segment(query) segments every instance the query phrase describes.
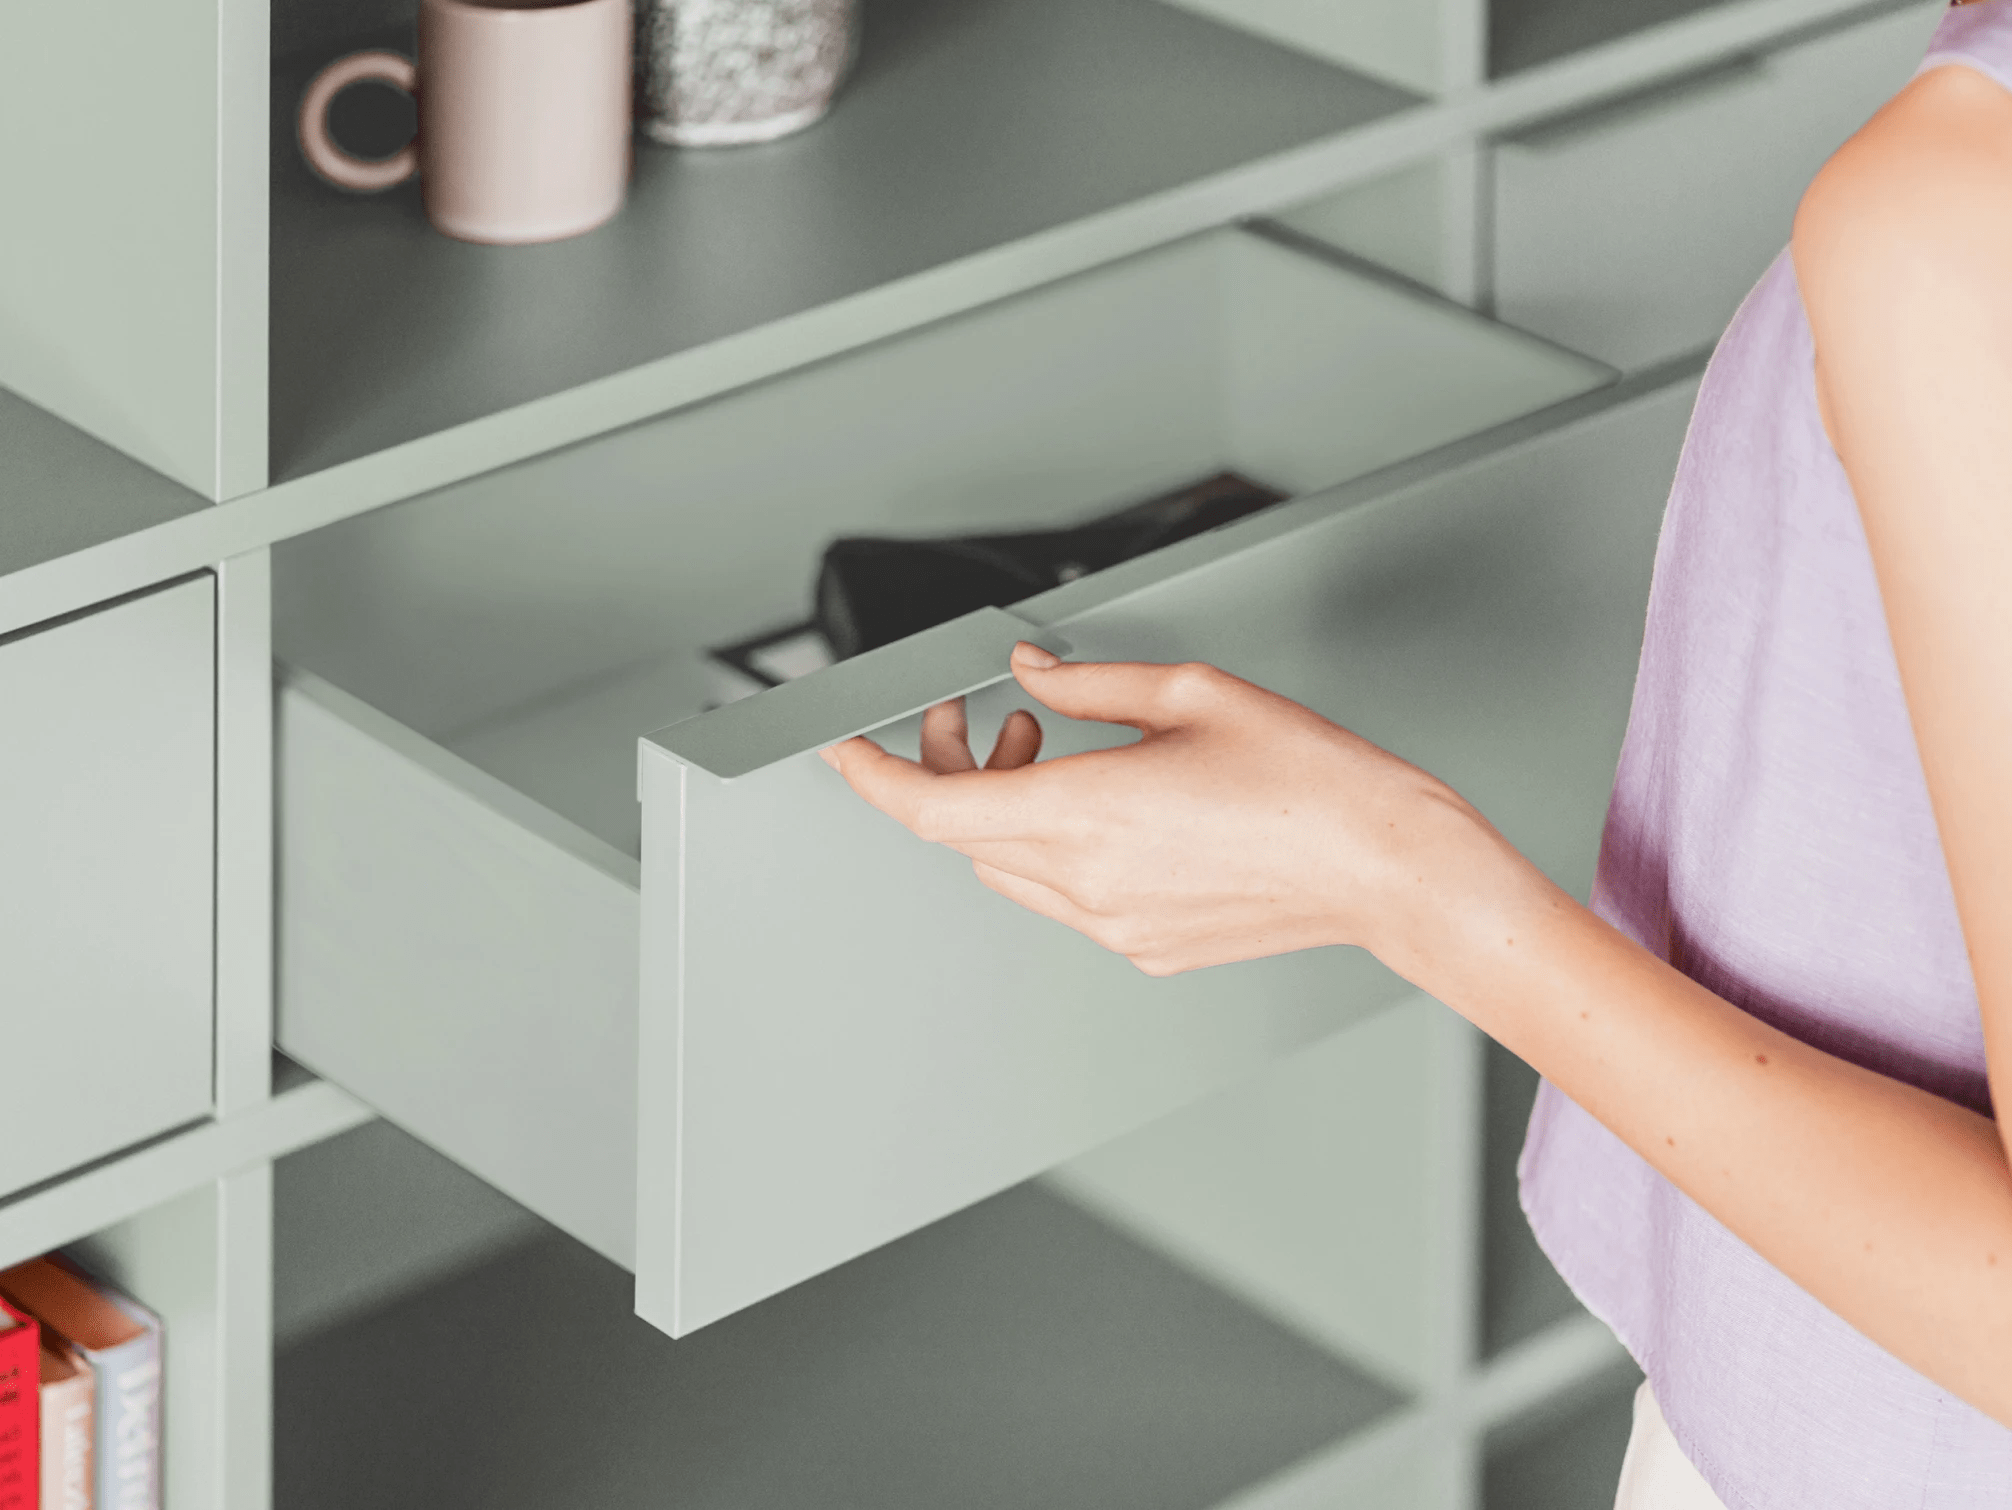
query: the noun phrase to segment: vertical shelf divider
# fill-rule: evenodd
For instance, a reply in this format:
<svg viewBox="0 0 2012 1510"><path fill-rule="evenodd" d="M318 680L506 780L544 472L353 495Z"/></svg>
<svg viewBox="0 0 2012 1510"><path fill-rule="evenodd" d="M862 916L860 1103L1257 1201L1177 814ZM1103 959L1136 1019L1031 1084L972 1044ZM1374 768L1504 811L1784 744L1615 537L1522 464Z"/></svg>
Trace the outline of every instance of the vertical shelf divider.
<svg viewBox="0 0 2012 1510"><path fill-rule="evenodd" d="M108 18L91 6L34 5L11 8L0 60L0 138L22 144L9 169L8 234L0 244L0 383L212 501L264 484L265 207L265 0L157 0Z"/></svg>
<svg viewBox="0 0 2012 1510"><path fill-rule="evenodd" d="M217 1275L218 1375L212 1386L218 1423L215 1439L215 1510L272 1510L273 1342L273 1165L267 1160L216 1182L218 1249ZM165 1510L188 1510L188 1506L171 1504Z"/></svg>
<svg viewBox="0 0 2012 1510"><path fill-rule="evenodd" d="M224 1119L267 1100L271 1092L274 956L274 762L270 552L264 548L225 561L218 567L217 686L217 828L215 968L215 1110Z"/></svg>
<svg viewBox="0 0 2012 1510"><path fill-rule="evenodd" d="M163 1322L161 1402L165 1510L270 1510L271 1323L271 1164L261 1163L246 1171L215 1180L95 1234L73 1250L88 1267L156 1312Z"/></svg>
<svg viewBox="0 0 2012 1510"><path fill-rule="evenodd" d="M1482 1034L1455 1012L1433 1002L1430 1043L1433 1095L1438 1114L1432 1119L1426 1161L1432 1182L1434 1246L1426 1282L1436 1297L1436 1321L1427 1407L1439 1417L1444 1435L1435 1455L1431 1489L1435 1510L1478 1510L1483 1425L1467 1407L1480 1363L1483 1045Z"/></svg>
<svg viewBox="0 0 2012 1510"><path fill-rule="evenodd" d="M268 0L218 0L218 113L216 265L216 412L213 498L227 501L267 486L269 262L270 193L269 142L271 8Z"/></svg>

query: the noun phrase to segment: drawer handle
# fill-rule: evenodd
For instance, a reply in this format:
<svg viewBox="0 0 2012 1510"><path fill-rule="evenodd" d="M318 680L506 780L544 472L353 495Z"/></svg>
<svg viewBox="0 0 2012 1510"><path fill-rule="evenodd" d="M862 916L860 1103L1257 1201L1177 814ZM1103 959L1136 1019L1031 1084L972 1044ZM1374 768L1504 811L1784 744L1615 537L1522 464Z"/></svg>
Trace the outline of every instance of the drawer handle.
<svg viewBox="0 0 2012 1510"><path fill-rule="evenodd" d="M1063 655L1072 649L1067 639L998 608L984 608L806 676L681 721L646 737L652 743L682 761L727 781L908 717L940 701L961 696L1009 678L1008 658L1015 642L1026 640Z"/></svg>

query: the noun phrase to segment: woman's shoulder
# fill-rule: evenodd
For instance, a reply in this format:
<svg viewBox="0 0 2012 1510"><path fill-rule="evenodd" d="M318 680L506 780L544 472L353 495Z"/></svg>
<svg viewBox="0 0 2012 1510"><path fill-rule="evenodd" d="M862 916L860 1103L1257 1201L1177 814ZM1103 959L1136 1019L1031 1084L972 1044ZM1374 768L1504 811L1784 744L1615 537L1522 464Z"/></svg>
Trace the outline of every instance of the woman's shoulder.
<svg viewBox="0 0 2012 1510"><path fill-rule="evenodd" d="M2012 92L1977 69L1951 62L1918 75L1841 148L1814 178L1797 211L1791 245L1795 269L1813 323L1821 327L1824 310L1860 317L1885 311L1902 318L1926 279L1936 292L2012 304L2012 102Z"/></svg>

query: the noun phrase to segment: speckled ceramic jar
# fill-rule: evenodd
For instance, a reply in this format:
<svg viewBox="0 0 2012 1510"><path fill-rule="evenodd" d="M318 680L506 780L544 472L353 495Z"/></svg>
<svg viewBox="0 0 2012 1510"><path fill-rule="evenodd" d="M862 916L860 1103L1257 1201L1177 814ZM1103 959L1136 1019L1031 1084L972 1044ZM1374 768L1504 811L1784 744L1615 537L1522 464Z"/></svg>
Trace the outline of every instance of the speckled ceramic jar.
<svg viewBox="0 0 2012 1510"><path fill-rule="evenodd" d="M686 146L733 145L771 140L807 126L825 114L857 53L858 0L637 0L637 110L645 132L657 141Z"/></svg>

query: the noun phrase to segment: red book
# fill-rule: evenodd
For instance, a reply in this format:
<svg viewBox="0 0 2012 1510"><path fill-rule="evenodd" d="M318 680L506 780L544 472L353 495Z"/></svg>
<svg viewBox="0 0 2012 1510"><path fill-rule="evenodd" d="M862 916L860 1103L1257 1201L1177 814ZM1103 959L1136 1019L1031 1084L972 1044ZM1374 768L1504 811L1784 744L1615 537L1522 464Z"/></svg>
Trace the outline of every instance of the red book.
<svg viewBox="0 0 2012 1510"><path fill-rule="evenodd" d="M0 1510L37 1510L40 1497L39 1447L40 1439L40 1328L35 1320L0 1300Z"/></svg>

